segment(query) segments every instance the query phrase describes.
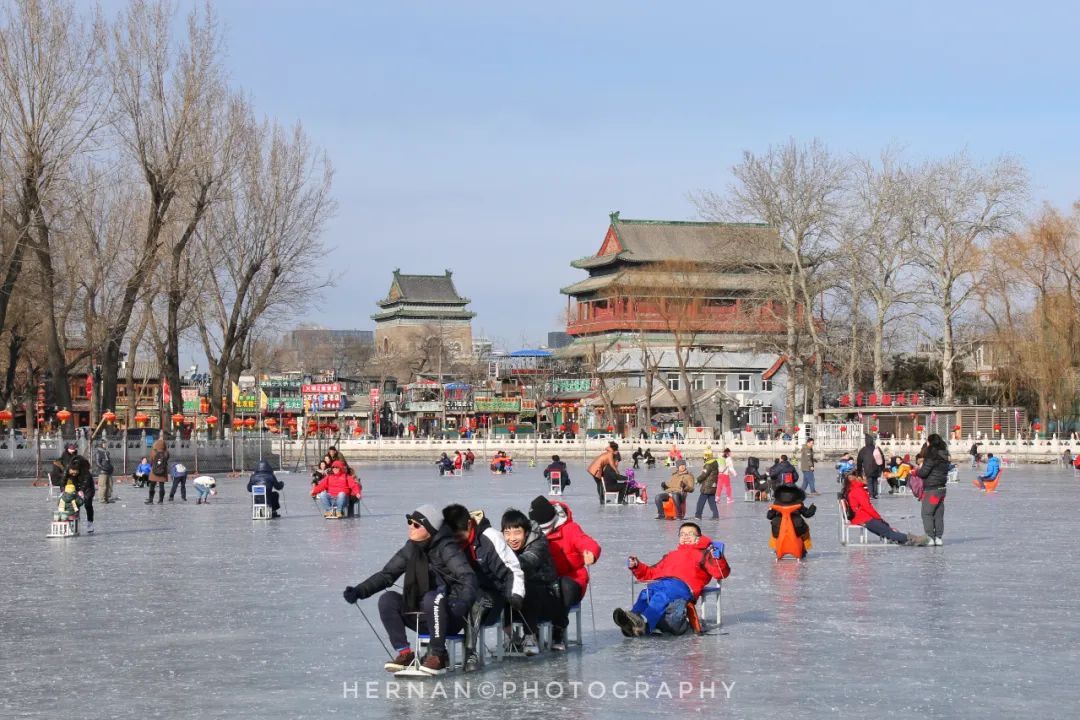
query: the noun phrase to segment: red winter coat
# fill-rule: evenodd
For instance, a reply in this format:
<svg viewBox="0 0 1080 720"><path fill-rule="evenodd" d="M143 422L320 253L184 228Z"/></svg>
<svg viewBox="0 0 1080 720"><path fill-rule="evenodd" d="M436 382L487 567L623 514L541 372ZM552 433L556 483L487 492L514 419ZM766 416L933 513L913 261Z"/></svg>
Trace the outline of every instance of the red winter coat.
<svg viewBox="0 0 1080 720"><path fill-rule="evenodd" d="M861 525L873 519L881 519L880 515L872 504L864 483L858 482L852 476L847 495L848 508L855 514L850 524Z"/></svg>
<svg viewBox="0 0 1080 720"><path fill-rule="evenodd" d="M593 538L586 534L578 524L573 521L571 511L568 506L560 502L552 502L556 506L561 506L567 517L566 522L551 531L547 536L548 546L557 573L560 577L569 576L582 588L582 597L587 590L589 575L584 562L583 553L589 551L599 560L601 553L601 547Z"/></svg>
<svg viewBox="0 0 1080 720"><path fill-rule="evenodd" d="M730 567L725 557L714 558L710 546L712 540L702 535L695 544L681 544L674 550L668 553L655 565L651 566L641 562L631 570L638 581L649 581L664 578L675 578L685 582L696 599L711 579L722 579L730 576Z"/></svg>
<svg viewBox="0 0 1080 720"><path fill-rule="evenodd" d="M323 491L327 491L330 496L335 497L341 493L345 493L354 497L360 497L362 491L359 484L354 476L341 473L330 473L312 488L311 495L314 496Z"/></svg>

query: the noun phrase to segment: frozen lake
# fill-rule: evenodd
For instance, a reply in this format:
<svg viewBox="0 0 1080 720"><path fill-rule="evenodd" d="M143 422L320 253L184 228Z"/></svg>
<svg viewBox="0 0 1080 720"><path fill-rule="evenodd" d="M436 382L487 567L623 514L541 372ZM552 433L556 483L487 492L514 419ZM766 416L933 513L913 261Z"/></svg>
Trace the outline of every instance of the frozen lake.
<svg viewBox="0 0 1080 720"><path fill-rule="evenodd" d="M219 479L219 495L206 507L180 501L145 507L145 491L119 486L120 504L97 505L96 535L64 540L46 540L50 508L45 489L4 481L0 506L0 718L434 717L503 718L632 718L706 712L725 717L973 718L1061 717L1080 699L1080 681L1073 670L1080 641L1079 566L1063 557L1076 545L1075 500L1079 483L1071 470L1034 466L1008 468L998 495L983 495L969 483L974 471L962 468L960 484L949 487L944 548L841 548L837 539L836 486L830 472L819 473L818 515L811 522L815 546L805 563L773 562L763 503L722 504L720 521L703 520L705 534L725 541L733 573L724 588L724 626L718 635L626 640L611 621L611 610L630 601L628 552L652 562L675 545L677 523L654 520L653 506L600 507L579 462L566 497L579 523L604 546L589 593L596 611L594 636L587 599L583 608L584 649L491 665L480 673L427 680L420 699L382 670L386 654L355 608L342 601L341 590L381 567L406 538L404 514L423 502L483 508L495 522L510 505L527 511L530 500L547 489L539 468L520 467L515 475L497 478L480 468L462 478L439 478L431 465L361 466L369 514L358 520L326 522L308 498L308 477L283 474L288 514L280 522L251 522L245 479ZM902 531L922 532L917 503L910 497L882 497L877 504L884 517ZM639 474L655 493L665 468ZM376 599L361 602L379 631Z"/></svg>

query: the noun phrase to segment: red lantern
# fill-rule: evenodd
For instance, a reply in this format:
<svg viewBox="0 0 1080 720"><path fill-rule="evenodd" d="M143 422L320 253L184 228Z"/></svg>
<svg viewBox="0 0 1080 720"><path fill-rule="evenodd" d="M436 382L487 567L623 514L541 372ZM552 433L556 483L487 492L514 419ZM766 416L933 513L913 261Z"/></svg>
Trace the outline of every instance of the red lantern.
<svg viewBox="0 0 1080 720"><path fill-rule="evenodd" d="M171 416L171 419L175 426L180 426L184 421L184 415L181 413L176 413Z"/></svg>
<svg viewBox="0 0 1080 720"><path fill-rule="evenodd" d="M325 426L327 427L325 428L332 432L336 433L339 429L337 424L335 423L331 423Z"/></svg>
<svg viewBox="0 0 1080 720"><path fill-rule="evenodd" d="M1033 427L1036 432L1040 431L1042 427L1040 423L1035 423L1034 422Z"/></svg>
<svg viewBox="0 0 1080 720"><path fill-rule="evenodd" d="M290 418L286 421L286 425L291 428L295 428L298 424L296 419L294 418Z"/></svg>
<svg viewBox="0 0 1080 720"><path fill-rule="evenodd" d="M514 433L516 430L516 426L514 425L510 425L508 426L508 430L510 433Z"/></svg>
<svg viewBox="0 0 1080 720"><path fill-rule="evenodd" d="M107 410L102 416L102 420L108 424L113 424L117 418L116 414L110 410Z"/></svg>
<svg viewBox="0 0 1080 720"><path fill-rule="evenodd" d="M6 424L12 420L14 416L12 412L5 408L0 411L0 423Z"/></svg>
<svg viewBox="0 0 1080 720"><path fill-rule="evenodd" d="M916 413L911 413L910 416L910 418L914 420L916 417Z"/></svg>
<svg viewBox="0 0 1080 720"><path fill-rule="evenodd" d="M878 426L876 425L870 427L870 431L874 433L878 432Z"/></svg>
<svg viewBox="0 0 1080 720"><path fill-rule="evenodd" d="M915 428L916 431L921 433L925 429L923 425L917 425Z"/></svg>
<svg viewBox="0 0 1080 720"><path fill-rule="evenodd" d="M243 420L243 425L249 429L254 428L256 424L256 420L252 417L249 417Z"/></svg>
<svg viewBox="0 0 1080 720"><path fill-rule="evenodd" d="M265 420L264 423L266 427L272 429L276 427L278 423L275 418L270 417Z"/></svg>
<svg viewBox="0 0 1080 720"><path fill-rule="evenodd" d="M232 425L234 429L239 429L243 427L244 423L243 418L233 418Z"/></svg>
<svg viewBox="0 0 1080 720"><path fill-rule="evenodd" d="M1000 432L1002 427L1000 424L994 424L993 428L994 432Z"/></svg>
<svg viewBox="0 0 1080 720"><path fill-rule="evenodd" d="M73 415L66 409L62 409L56 413L56 417L62 424L67 422Z"/></svg>
<svg viewBox="0 0 1080 720"><path fill-rule="evenodd" d="M654 425L652 426L651 427L651 431L652 433L656 433L658 431L658 427Z"/></svg>
<svg viewBox="0 0 1080 720"><path fill-rule="evenodd" d="M566 426L565 424L561 424L559 427L560 432L565 432L566 430Z"/></svg>
<svg viewBox="0 0 1080 720"><path fill-rule="evenodd" d="M842 425L839 429L841 433L846 433L848 428L847 427Z"/></svg>
<svg viewBox="0 0 1080 720"><path fill-rule="evenodd" d="M610 425L608 425L607 428L606 427L608 433L612 433L614 430L614 426Z"/></svg>
<svg viewBox="0 0 1080 720"><path fill-rule="evenodd" d="M215 426L220 420L215 416L211 415L206 418L206 424L211 427Z"/></svg>
<svg viewBox="0 0 1080 720"><path fill-rule="evenodd" d="M961 429L961 425L957 424L953 426L954 433L955 432L959 432Z"/></svg>
<svg viewBox="0 0 1080 720"><path fill-rule="evenodd" d="M751 425L746 425L745 428L745 432L749 433L752 432L752 428Z"/></svg>
<svg viewBox="0 0 1080 720"><path fill-rule="evenodd" d="M142 412L138 412L133 418L136 423L140 427L144 426L149 420L149 416Z"/></svg>

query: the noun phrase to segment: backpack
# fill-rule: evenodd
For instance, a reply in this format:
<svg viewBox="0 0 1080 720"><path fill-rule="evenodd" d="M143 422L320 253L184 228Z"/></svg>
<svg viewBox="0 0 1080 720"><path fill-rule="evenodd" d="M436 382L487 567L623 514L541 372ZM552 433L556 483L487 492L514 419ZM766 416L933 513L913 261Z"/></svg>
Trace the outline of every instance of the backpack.
<svg viewBox="0 0 1080 720"><path fill-rule="evenodd" d="M908 488L916 500L921 500L924 494L924 479L915 472L910 472L906 479Z"/></svg>
<svg viewBox="0 0 1080 720"><path fill-rule="evenodd" d="M167 462L164 455L160 455L153 460L152 469L152 474L159 477L165 477L168 473Z"/></svg>

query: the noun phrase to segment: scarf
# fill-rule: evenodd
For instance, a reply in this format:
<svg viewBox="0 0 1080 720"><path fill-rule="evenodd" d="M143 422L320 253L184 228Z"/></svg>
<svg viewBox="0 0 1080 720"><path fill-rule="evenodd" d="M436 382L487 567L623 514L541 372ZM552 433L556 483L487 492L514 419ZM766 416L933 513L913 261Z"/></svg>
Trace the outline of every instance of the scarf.
<svg viewBox="0 0 1080 720"><path fill-rule="evenodd" d="M420 610L420 601L430 589L431 582L426 547L411 541L412 551L408 560L403 583L405 607L406 612L415 612Z"/></svg>

